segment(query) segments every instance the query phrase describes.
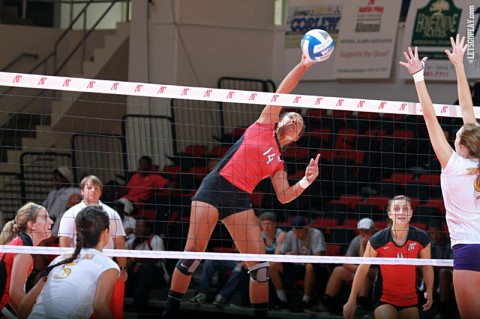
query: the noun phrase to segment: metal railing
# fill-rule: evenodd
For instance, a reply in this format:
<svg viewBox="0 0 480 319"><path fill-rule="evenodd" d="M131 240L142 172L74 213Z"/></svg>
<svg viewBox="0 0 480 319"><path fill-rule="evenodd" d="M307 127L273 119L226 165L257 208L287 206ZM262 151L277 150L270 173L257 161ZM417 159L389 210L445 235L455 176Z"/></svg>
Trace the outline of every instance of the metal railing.
<svg viewBox="0 0 480 319"><path fill-rule="evenodd" d="M84 8L79 12L62 33L55 43L53 50L29 70L25 73L34 73L42 68L41 73L47 75L58 75L71 60L80 47L82 47L83 51L81 63L81 68L83 73L83 62L85 59L86 44L88 39L95 29L104 19L116 3L126 2L128 8L131 0L112 0L108 1L88 0L90 1L76 2L74 4L85 3ZM58 61L59 46L69 33L73 32L75 24L83 18L83 36L71 51L67 55L65 59L60 63ZM87 30L87 11L90 5L100 3L111 3L93 24L91 28ZM41 95L44 93L41 90L37 95L33 97L16 111L16 113L11 114L0 126L1 127L8 123L19 113L25 112L30 105ZM12 88L9 88L0 94L0 99L7 95ZM52 62L53 64L53 71L49 70L48 65ZM73 3L70 1L54 1L52 2L67 3ZM127 10L126 19L127 21L129 16L129 10Z"/></svg>
<svg viewBox="0 0 480 319"><path fill-rule="evenodd" d="M39 56L38 54L27 53L23 53L21 54L20 54L15 58L0 69L1 72L5 72L6 71L13 66L18 62L24 58L31 58L35 60L36 60L40 57Z"/></svg>

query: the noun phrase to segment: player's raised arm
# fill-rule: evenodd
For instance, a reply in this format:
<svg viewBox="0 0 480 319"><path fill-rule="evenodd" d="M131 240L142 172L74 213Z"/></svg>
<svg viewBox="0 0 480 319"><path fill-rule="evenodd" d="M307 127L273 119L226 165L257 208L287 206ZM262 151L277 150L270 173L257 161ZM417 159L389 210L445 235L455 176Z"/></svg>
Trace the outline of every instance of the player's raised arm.
<svg viewBox="0 0 480 319"><path fill-rule="evenodd" d="M288 94L296 87L301 79L310 67L315 63L308 59L302 54L302 59L285 77L277 89L276 93ZM276 123L279 121L279 116L282 110L282 106L267 105L263 110L258 120L261 123L267 124Z"/></svg>
<svg viewBox="0 0 480 319"><path fill-rule="evenodd" d="M458 33L455 39L450 36L450 40L452 47L452 51L446 50L445 51L451 63L454 65L456 73L457 81L457 86L460 106L463 120L464 124L477 123L474 113L473 106L473 101L465 71L464 62L464 54L466 50L467 46L465 43L465 36L461 37Z"/></svg>

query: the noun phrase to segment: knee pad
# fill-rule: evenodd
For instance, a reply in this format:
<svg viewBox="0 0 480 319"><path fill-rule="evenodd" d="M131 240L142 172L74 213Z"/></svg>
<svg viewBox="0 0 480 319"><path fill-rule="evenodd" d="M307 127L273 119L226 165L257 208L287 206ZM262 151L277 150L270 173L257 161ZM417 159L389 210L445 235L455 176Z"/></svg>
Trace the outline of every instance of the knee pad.
<svg viewBox="0 0 480 319"><path fill-rule="evenodd" d="M249 267L249 272L251 280L252 280L259 283L267 283L269 278L268 274L269 272L269 266L270 266L269 262L260 262L250 268Z"/></svg>
<svg viewBox="0 0 480 319"><path fill-rule="evenodd" d="M183 274L191 276L195 271L199 265L201 261L202 260L196 259L181 259L176 263L176 268Z"/></svg>

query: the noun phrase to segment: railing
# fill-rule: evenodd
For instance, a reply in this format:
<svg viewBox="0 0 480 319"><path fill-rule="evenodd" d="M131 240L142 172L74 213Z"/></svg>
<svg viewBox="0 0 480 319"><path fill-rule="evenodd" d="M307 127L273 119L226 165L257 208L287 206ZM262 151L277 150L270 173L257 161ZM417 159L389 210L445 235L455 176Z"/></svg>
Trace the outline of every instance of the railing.
<svg viewBox="0 0 480 319"><path fill-rule="evenodd" d="M33 59L36 60L39 58L38 54L24 53L23 53L19 55L10 62L6 64L3 68L0 69L1 72L5 72L6 71L11 67L24 58L28 57Z"/></svg>
<svg viewBox="0 0 480 319"><path fill-rule="evenodd" d="M27 72L25 73L34 73L41 69L41 74L52 75L58 75L70 61L79 48L83 46L83 51L81 63L81 68L83 73L83 62L85 58L86 42L90 36L99 24L107 15L115 4L123 2L127 2L127 9L130 4L130 0L113 0L107 1L90 0L88 1L79 2L75 1L74 4L85 3L84 7L70 23L57 40L51 53L46 56ZM66 38L69 33L73 31L75 24L83 17L83 29L84 35L73 49L59 65L57 60L60 42ZM89 30L87 30L87 9L93 4L98 4L101 3L111 3L95 22ZM20 107L15 113L10 115L0 126L2 127L16 116L16 113L21 113L26 111L27 109L43 92L42 91L30 99L27 103ZM11 87L0 94L0 99L2 98L10 92ZM53 71L49 71L48 64L53 61ZM68 1L52 1L58 3L68 3L72 4L74 2ZM127 10L126 17L127 22L129 15L129 10ZM24 0L23 5L26 6L28 2Z"/></svg>

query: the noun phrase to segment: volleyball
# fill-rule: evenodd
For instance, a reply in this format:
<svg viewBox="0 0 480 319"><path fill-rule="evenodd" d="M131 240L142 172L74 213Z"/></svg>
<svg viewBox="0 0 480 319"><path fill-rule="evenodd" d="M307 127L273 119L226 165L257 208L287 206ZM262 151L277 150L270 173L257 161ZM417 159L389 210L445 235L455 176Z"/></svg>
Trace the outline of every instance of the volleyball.
<svg viewBox="0 0 480 319"><path fill-rule="evenodd" d="M311 60L315 62L320 62L324 61L328 59L332 53L334 49L334 43L332 38L329 33L323 30L319 29L314 29L307 32L303 37L301 41L301 48L304 55Z"/></svg>

